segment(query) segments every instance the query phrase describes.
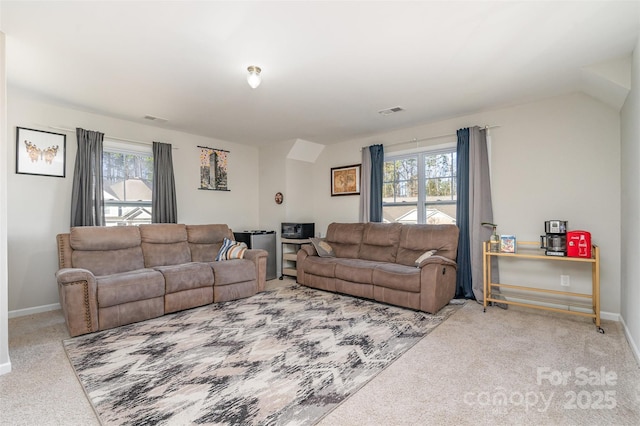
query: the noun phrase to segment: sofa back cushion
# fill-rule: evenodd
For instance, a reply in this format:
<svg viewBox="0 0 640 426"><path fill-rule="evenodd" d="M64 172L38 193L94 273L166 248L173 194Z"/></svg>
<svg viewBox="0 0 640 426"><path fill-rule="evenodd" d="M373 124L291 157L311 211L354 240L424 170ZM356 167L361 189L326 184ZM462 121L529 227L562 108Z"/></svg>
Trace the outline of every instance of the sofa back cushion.
<svg viewBox="0 0 640 426"><path fill-rule="evenodd" d="M364 227L364 223L332 223L328 226L325 241L332 247L336 257L349 258L358 258L363 235Z"/></svg>
<svg viewBox="0 0 640 426"><path fill-rule="evenodd" d="M209 225L187 225L186 229L189 247L191 252L191 260L195 262L209 262L214 261L222 245L224 238L233 239L234 237L230 228L225 224L211 224Z"/></svg>
<svg viewBox="0 0 640 426"><path fill-rule="evenodd" d="M141 239L141 245L144 257L144 263L146 267L164 266L182 264L191 262L191 256L187 238L186 224L146 224L139 226Z"/></svg>
<svg viewBox="0 0 640 426"><path fill-rule="evenodd" d="M400 233L402 225L399 223L375 223L371 222L365 224L363 232L363 237L358 257L361 259L395 263L397 253L398 245L400 238Z"/></svg>
<svg viewBox="0 0 640 426"><path fill-rule="evenodd" d="M141 237L138 227L114 227L84 226L71 228L69 236L69 244L72 250L71 255L71 266L75 268L81 268L89 270L98 276L131 271L144 268L144 260L141 245Z"/></svg>
<svg viewBox="0 0 640 426"><path fill-rule="evenodd" d="M414 267L416 259L427 251L432 250L436 250L436 254L450 259L455 261L457 256L458 234L460 229L455 225L442 225L413 224L409 225L402 225L396 263Z"/></svg>

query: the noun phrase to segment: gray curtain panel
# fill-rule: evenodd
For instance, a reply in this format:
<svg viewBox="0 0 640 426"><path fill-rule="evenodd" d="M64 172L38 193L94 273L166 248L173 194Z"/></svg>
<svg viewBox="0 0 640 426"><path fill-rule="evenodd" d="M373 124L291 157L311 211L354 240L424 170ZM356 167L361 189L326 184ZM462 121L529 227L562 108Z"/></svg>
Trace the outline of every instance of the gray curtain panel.
<svg viewBox="0 0 640 426"><path fill-rule="evenodd" d="M370 199L370 222L382 222L383 218L382 193L383 189L384 167L384 150L383 145L379 144L377 145L372 145L369 147L371 159L371 176Z"/></svg>
<svg viewBox="0 0 640 426"><path fill-rule="evenodd" d="M482 301L484 297L483 292L483 275L482 242L490 239L492 229L481 224L484 222L493 223L492 201L490 180L486 130L476 126L469 129L469 202L470 252L473 293L477 301ZM497 266L497 257L492 261L492 278L493 282L499 282Z"/></svg>
<svg viewBox="0 0 640 426"><path fill-rule="evenodd" d="M371 169L371 159L369 147L362 148L361 176L360 197L359 222L366 223L370 221L370 205Z"/></svg>
<svg viewBox="0 0 640 426"><path fill-rule="evenodd" d="M456 297L461 298L475 299L479 301L483 301L483 273L482 242L489 240L492 230L488 227L482 225L483 222L493 223L493 218L486 131L476 126L458 130L457 161L458 170L457 179L458 198L457 203L457 224L460 230L458 248L458 261ZM492 264L492 280L499 283L497 263L495 258Z"/></svg>
<svg viewBox="0 0 640 426"><path fill-rule="evenodd" d="M78 146L77 151L74 172L71 206L71 226L103 226L105 223L103 207L104 203L102 169L102 158L104 133L77 128L76 133Z"/></svg>
<svg viewBox="0 0 640 426"><path fill-rule="evenodd" d="M172 157L172 145L158 142L153 142L153 179L152 202L152 223L177 223L177 204Z"/></svg>

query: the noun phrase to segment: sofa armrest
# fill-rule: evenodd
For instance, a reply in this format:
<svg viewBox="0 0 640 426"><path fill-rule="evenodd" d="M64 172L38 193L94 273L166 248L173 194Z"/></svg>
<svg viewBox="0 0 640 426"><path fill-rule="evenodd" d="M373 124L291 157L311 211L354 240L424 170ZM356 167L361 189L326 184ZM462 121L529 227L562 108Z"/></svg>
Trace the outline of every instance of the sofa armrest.
<svg viewBox="0 0 640 426"><path fill-rule="evenodd" d="M318 254L315 248L312 244L303 244L302 246L301 244L300 250L302 250L306 252L308 256L317 256Z"/></svg>
<svg viewBox="0 0 640 426"><path fill-rule="evenodd" d="M429 313L435 314L455 296L457 267L457 263L448 258L440 256L434 255L422 262L420 268L421 280L420 303L420 310Z"/></svg>
<svg viewBox="0 0 640 426"><path fill-rule="evenodd" d="M312 244L305 244L301 246L296 255L296 281L301 284L305 284L305 276L303 268L303 263L306 258L310 256L318 256L317 252Z"/></svg>
<svg viewBox="0 0 640 426"><path fill-rule="evenodd" d="M425 259L418 265L417 266L418 268L422 268L430 264L435 264L448 265L452 266L457 269L457 263L454 261L448 258L441 256L437 255L433 255Z"/></svg>
<svg viewBox="0 0 640 426"><path fill-rule="evenodd" d="M268 251L261 249L247 249L244 255L244 259L254 262L256 269L256 275L258 288L257 291L260 292L264 291L266 283L266 277L267 263Z"/></svg>
<svg viewBox="0 0 640 426"><path fill-rule="evenodd" d="M71 337L93 332L99 330L98 315L97 288L97 284L95 276L89 270L77 268L63 268L56 272L60 302L67 326Z"/></svg>

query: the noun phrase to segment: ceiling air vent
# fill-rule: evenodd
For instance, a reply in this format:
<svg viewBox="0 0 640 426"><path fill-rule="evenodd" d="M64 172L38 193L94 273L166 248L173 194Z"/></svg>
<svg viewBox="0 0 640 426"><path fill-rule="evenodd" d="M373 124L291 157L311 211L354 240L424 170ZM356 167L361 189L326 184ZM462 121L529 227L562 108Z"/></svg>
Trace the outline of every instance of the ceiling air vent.
<svg viewBox="0 0 640 426"><path fill-rule="evenodd" d="M154 116L150 115L145 115L144 118L146 120L152 121L160 123L165 123L168 121L167 119Z"/></svg>
<svg viewBox="0 0 640 426"><path fill-rule="evenodd" d="M395 107L394 107L378 111L378 113L384 116L386 116L399 112L404 111L404 110L402 107L398 106Z"/></svg>

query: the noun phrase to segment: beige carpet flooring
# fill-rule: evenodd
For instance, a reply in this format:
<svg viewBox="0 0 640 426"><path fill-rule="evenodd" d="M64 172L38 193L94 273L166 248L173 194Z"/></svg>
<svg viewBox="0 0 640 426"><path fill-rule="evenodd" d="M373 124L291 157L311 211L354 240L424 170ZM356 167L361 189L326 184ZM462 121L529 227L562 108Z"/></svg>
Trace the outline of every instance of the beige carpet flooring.
<svg viewBox="0 0 640 426"><path fill-rule="evenodd" d="M322 420L319 425L463 425L467 424L596 425L640 425L640 370L618 322L603 321L604 335L597 333L590 320L522 308L502 309L490 308L483 314L481 305L470 302ZM0 425L95 425L99 423L67 360L61 341L68 337L61 312L55 311L9 320L10 350L13 371L0 377ZM291 281L270 280L269 286L285 285Z"/></svg>

